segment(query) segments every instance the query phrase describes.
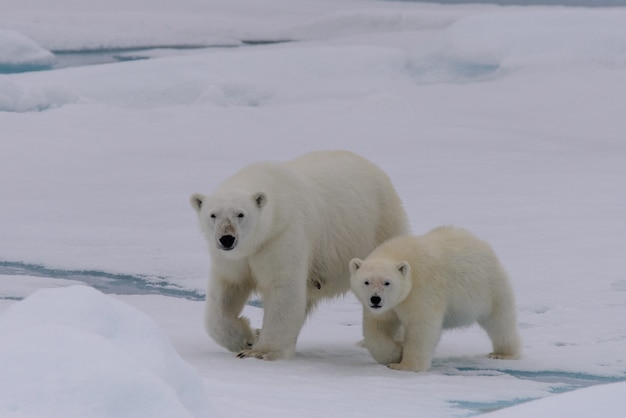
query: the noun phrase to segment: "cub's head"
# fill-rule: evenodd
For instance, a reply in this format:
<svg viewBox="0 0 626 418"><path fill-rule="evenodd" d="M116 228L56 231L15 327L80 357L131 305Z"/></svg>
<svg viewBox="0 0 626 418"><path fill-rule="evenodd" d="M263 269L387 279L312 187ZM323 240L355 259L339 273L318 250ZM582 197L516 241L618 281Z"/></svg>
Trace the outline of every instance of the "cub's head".
<svg viewBox="0 0 626 418"><path fill-rule="evenodd" d="M261 192L252 194L242 191L228 191L208 196L200 194L193 194L190 199L191 204L198 214L200 227L209 244L210 250L232 259L243 258L250 254L256 245L254 234L260 222L261 212L267 202L267 196Z"/></svg>
<svg viewBox="0 0 626 418"><path fill-rule="evenodd" d="M392 309L406 298L411 290L412 284L410 265L405 261L396 262L389 260L361 260L357 258L351 260L349 266L351 274L351 288L366 309L375 314L379 314Z"/></svg>

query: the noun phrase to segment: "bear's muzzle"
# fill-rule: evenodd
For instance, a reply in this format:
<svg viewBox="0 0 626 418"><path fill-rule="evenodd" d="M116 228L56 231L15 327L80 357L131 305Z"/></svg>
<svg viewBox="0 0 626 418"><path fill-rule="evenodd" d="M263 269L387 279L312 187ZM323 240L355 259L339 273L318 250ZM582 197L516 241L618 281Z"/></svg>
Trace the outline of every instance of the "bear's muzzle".
<svg viewBox="0 0 626 418"><path fill-rule="evenodd" d="M377 295L374 295L370 297L370 307L373 309L378 309L382 307L382 305L380 304L382 300L382 298Z"/></svg>
<svg viewBox="0 0 626 418"><path fill-rule="evenodd" d="M218 240L219 245L218 247L222 250L229 251L235 248L237 244L237 239L235 236L231 235L222 235Z"/></svg>

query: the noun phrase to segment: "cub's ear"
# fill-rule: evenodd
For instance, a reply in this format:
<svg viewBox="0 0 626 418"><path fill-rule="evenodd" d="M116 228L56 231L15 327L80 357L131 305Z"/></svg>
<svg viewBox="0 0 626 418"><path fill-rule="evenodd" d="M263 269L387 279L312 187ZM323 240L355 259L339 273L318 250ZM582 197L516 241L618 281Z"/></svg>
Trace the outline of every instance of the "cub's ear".
<svg viewBox="0 0 626 418"><path fill-rule="evenodd" d="M407 277L410 275L410 267L409 263L405 261L402 261L398 263L397 262L396 267L401 274L402 276Z"/></svg>
<svg viewBox="0 0 626 418"><path fill-rule="evenodd" d="M267 202L267 195L262 192L258 192L253 195L253 200L259 209L263 207Z"/></svg>
<svg viewBox="0 0 626 418"><path fill-rule="evenodd" d="M350 261L349 266L350 273L353 274L361 268L363 262L361 259L355 258Z"/></svg>
<svg viewBox="0 0 626 418"><path fill-rule="evenodd" d="M205 196L199 193L194 193L190 198L190 202L192 206L196 212L200 212Z"/></svg>

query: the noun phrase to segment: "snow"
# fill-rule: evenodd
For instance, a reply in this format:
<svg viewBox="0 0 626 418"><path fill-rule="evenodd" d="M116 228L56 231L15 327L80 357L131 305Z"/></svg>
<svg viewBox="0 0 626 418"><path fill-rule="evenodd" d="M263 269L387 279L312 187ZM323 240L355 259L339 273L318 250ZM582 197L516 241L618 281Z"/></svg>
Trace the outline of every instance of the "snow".
<svg viewBox="0 0 626 418"><path fill-rule="evenodd" d="M15 31L0 29L0 74L3 68L23 66L36 68L41 67L43 68L50 67L54 61L54 55L49 51L41 47L36 43L27 37Z"/></svg>
<svg viewBox="0 0 626 418"><path fill-rule="evenodd" d="M0 366L3 372L0 388L0 414L4 416L14 415L23 417L52 416L77 417L125 417L148 416L177 417L205 417L212 416L200 375L182 360L160 328L148 317L134 308L105 296L89 287L76 286L57 289L41 290L7 309L0 318L0 335L3 343L0 347Z"/></svg>
<svg viewBox="0 0 626 418"><path fill-rule="evenodd" d="M492 414L485 415L485 417L496 418L518 417L544 415L557 416L565 416L573 418L582 418L596 415L601 416L615 416L626 409L626 401L623 396L626 390L626 382L621 382L604 386L587 388L577 391L546 398L500 411Z"/></svg>
<svg viewBox="0 0 626 418"><path fill-rule="evenodd" d="M4 0L0 17L0 63L54 67L72 50L76 57L106 49L125 58L147 59L0 75L0 363L0 416L122 416L138 408L138 416L360 416L375 414L399 416L466 416L501 408L503 417L573 411L585 417L584 405L592 404L602 416L621 416L626 375L626 313L625 208L626 8L531 7L350 0L195 1L141 0L99 2L87 6L77 0ZM312 150L346 148L373 160L388 173L402 198L416 234L445 223L466 227L492 244L511 276L517 299L524 355L518 362L485 359L490 342L479 327L444 334L429 373L404 374L381 367L360 346L361 308L352 295L324 304L302 329L295 360L271 363L236 359L209 339L202 326L203 302L160 295L105 295L73 285L91 273L103 280L127 278L139 291L161 282L193 292L204 292L210 260L187 199L192 192L208 192L245 164L261 160L285 160ZM247 305L246 314L260 327L262 309ZM120 328L125 334L102 334L108 326ZM247 41L291 41L253 46ZM92 411L93 404L117 409Z"/></svg>

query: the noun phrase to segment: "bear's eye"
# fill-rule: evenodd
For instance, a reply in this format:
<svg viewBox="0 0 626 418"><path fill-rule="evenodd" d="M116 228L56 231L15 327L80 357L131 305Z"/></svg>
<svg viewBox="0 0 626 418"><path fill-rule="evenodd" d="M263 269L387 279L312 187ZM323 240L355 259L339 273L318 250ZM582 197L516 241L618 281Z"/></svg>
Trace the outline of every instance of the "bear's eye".
<svg viewBox="0 0 626 418"><path fill-rule="evenodd" d="M210 216L211 219L216 219L216 215L215 213L211 213Z"/></svg>
<svg viewBox="0 0 626 418"><path fill-rule="evenodd" d="M388 281L386 281L382 284L387 287L388 286L390 286L390 282Z"/></svg>
<svg viewBox="0 0 626 418"><path fill-rule="evenodd" d="M244 214L242 213L238 213L237 216L238 218L242 219L244 218Z"/></svg>
<svg viewBox="0 0 626 418"><path fill-rule="evenodd" d="M364 284L365 286L369 286L370 284L370 282L369 281L365 281Z"/></svg>

